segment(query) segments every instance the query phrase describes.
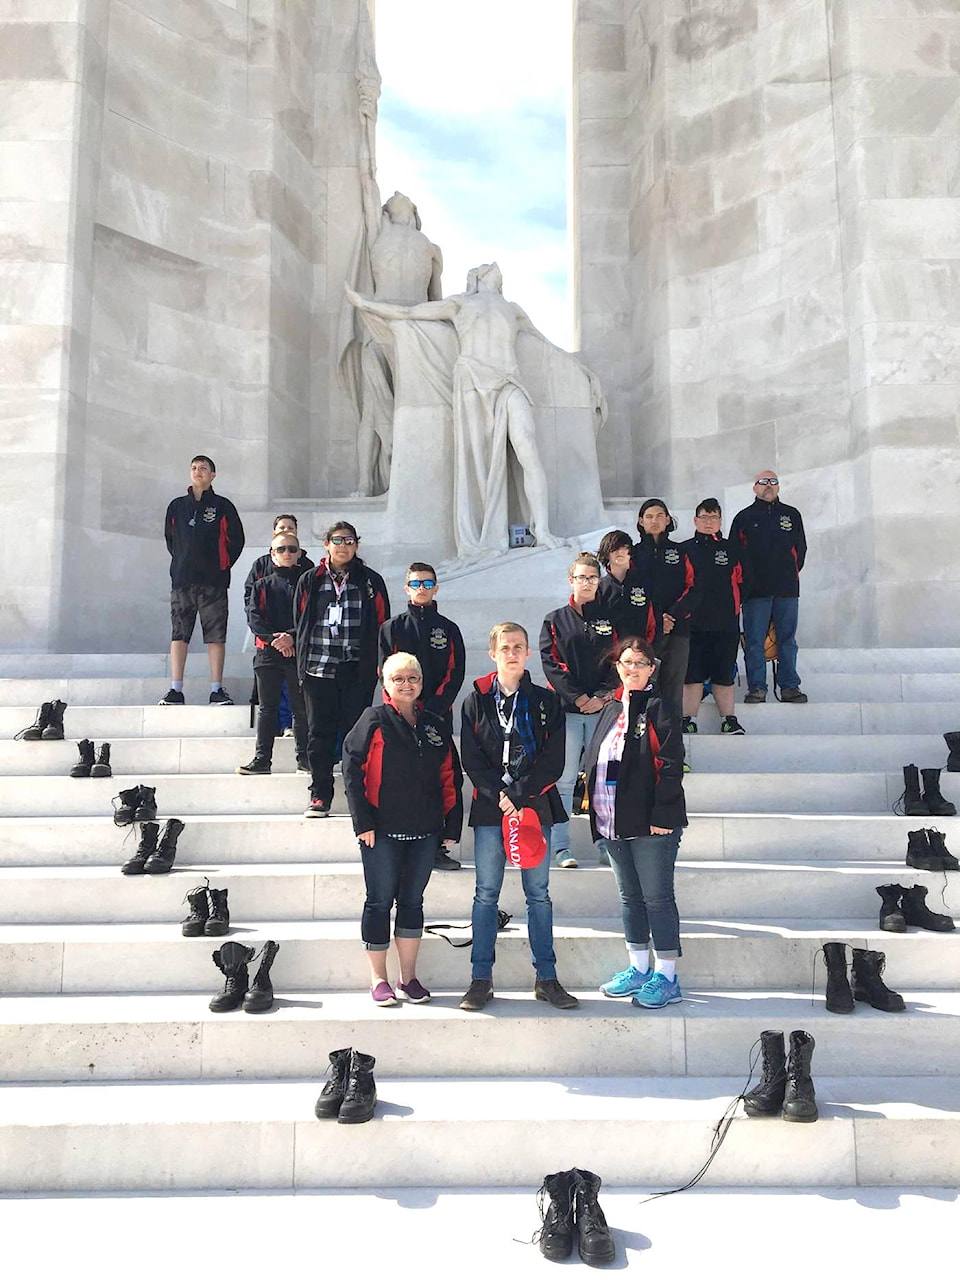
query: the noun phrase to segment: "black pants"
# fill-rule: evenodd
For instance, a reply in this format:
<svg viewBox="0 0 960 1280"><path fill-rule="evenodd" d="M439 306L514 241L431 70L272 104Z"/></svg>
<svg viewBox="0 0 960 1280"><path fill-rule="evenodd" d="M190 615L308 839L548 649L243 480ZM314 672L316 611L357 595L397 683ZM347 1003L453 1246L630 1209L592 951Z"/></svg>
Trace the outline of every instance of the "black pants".
<svg viewBox="0 0 960 1280"><path fill-rule="evenodd" d="M672 702L678 715L682 714L682 695L688 663L690 643L689 635L677 636L672 633L660 637L655 646L655 656L661 660L658 684L661 695Z"/></svg>
<svg viewBox="0 0 960 1280"><path fill-rule="evenodd" d="M312 775L311 797L332 802L334 790L333 773L338 735L342 738L351 730L364 709L372 704L374 685L360 684L359 663L343 663L337 666L335 676L319 678L307 675L302 688L307 724L307 755Z"/></svg>
<svg viewBox="0 0 960 1280"><path fill-rule="evenodd" d="M297 677L296 658L292 657L255 666L254 670L259 704L255 754L258 759L271 761L278 724L278 714L281 692L286 680L293 721L297 762L306 764L307 758L307 724L304 703Z"/></svg>

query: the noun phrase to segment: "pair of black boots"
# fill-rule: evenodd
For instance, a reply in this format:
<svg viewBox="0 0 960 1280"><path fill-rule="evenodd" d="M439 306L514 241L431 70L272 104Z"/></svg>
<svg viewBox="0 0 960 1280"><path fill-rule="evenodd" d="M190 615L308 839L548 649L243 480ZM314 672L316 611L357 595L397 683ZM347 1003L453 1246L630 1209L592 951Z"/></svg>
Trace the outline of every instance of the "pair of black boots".
<svg viewBox="0 0 960 1280"><path fill-rule="evenodd" d="M69 776L73 778L102 777L112 777L112 770L110 758L111 744L106 742L101 744L99 752L95 753L95 743L87 739L78 741L79 758L78 763L71 768Z"/></svg>
<svg viewBox="0 0 960 1280"><path fill-rule="evenodd" d="M181 922L181 932L184 937L218 937L229 933L230 921L228 902L228 890L211 888L208 881L204 886L199 886L185 896L190 909L189 915Z"/></svg>
<svg viewBox="0 0 960 1280"><path fill-rule="evenodd" d="M808 1123L819 1119L811 1070L815 1039L802 1029L790 1032L790 1050L787 1058L783 1031L770 1030L761 1032L762 1076L758 1085L743 1096L744 1110L748 1117L770 1117L778 1115L786 1121Z"/></svg>
<svg viewBox="0 0 960 1280"><path fill-rule="evenodd" d="M342 1124L357 1124L369 1121L373 1116L377 1100L377 1093L373 1072L376 1061L374 1057L347 1046L329 1054L330 1067L327 1081L315 1105L315 1114L318 1119L335 1119Z"/></svg>
<svg viewBox="0 0 960 1280"><path fill-rule="evenodd" d="M227 1012L242 1008L245 1013L260 1013L268 1011L274 1005L274 995L270 973L273 962L280 948L276 941L266 941L260 951L260 964L251 984L248 965L256 958L256 949L237 942L227 942L212 954L212 959L225 978L224 990L210 1000L209 1009L214 1012Z"/></svg>
<svg viewBox="0 0 960 1280"><path fill-rule="evenodd" d="M186 826L180 819L172 818L167 820L161 833L159 824L152 821L144 822L141 827L141 839L136 851L121 867L121 873L125 875L146 875L164 874L170 872L175 861L178 838Z"/></svg>
<svg viewBox="0 0 960 1280"><path fill-rule="evenodd" d="M852 947L852 971L854 982L851 990L846 959L847 944L838 942L825 943L822 949L827 972L826 991L826 1010L836 1014L854 1013L856 1001L868 1003L875 1009L885 1012L902 1012L906 1007L902 996L888 988L883 981L885 955L881 952Z"/></svg>
<svg viewBox="0 0 960 1280"><path fill-rule="evenodd" d="M906 859L906 865L915 869L934 871L953 871L960 870L960 861L947 849L943 833L934 828L926 828L909 832Z"/></svg>
<svg viewBox="0 0 960 1280"><path fill-rule="evenodd" d="M156 788L140 785L121 791L112 800L114 807L114 825L119 826L131 825L137 822L154 822L157 816Z"/></svg>
<svg viewBox="0 0 960 1280"><path fill-rule="evenodd" d="M562 1261L571 1256L573 1245L573 1231L577 1228L580 1258L590 1265L601 1265L613 1262L615 1255L615 1245L598 1200L601 1178L590 1171L575 1168L546 1176L538 1194L538 1205L543 1225L539 1233L539 1247L544 1257L552 1261Z"/></svg>
<svg viewBox="0 0 960 1280"><path fill-rule="evenodd" d="M38 710L35 722L15 735L15 740L31 741L46 740L64 740L63 716L68 704L62 700L56 699L50 702L44 702Z"/></svg>
<svg viewBox="0 0 960 1280"><path fill-rule="evenodd" d="M881 898L879 926L882 931L904 933L910 925L933 932L952 932L955 927L953 919L947 915L931 911L926 904L927 887L915 884L912 888L895 884L876 886L876 892Z"/></svg>
<svg viewBox="0 0 960 1280"><path fill-rule="evenodd" d="M908 817L923 816L955 816L957 812L956 805L944 798L941 793L939 781L941 770L937 768L928 768L918 769L915 764L903 765L904 790L901 798L903 815Z"/></svg>

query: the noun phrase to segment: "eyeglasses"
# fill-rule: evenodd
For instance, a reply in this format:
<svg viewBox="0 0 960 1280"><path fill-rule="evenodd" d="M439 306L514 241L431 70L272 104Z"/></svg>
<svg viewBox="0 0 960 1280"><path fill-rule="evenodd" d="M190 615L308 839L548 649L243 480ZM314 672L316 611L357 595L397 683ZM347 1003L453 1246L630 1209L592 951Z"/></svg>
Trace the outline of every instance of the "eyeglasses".
<svg viewBox="0 0 960 1280"><path fill-rule="evenodd" d="M598 583L600 579L598 575L573 575L572 581L582 583Z"/></svg>
<svg viewBox="0 0 960 1280"><path fill-rule="evenodd" d="M329 540L330 544L336 546L352 546L356 545L359 539L349 536L334 535Z"/></svg>
<svg viewBox="0 0 960 1280"><path fill-rule="evenodd" d="M408 676L393 676L389 677L390 681L395 684L418 684L422 683L422 677L417 675L410 675Z"/></svg>
<svg viewBox="0 0 960 1280"><path fill-rule="evenodd" d="M288 545L280 545L273 548L274 552L278 554L292 554L299 553L300 549L298 546Z"/></svg>
<svg viewBox="0 0 960 1280"><path fill-rule="evenodd" d="M437 584L436 580L431 578L423 579L409 579L406 584L407 587L415 591L421 588L429 590L434 588Z"/></svg>
<svg viewBox="0 0 960 1280"><path fill-rule="evenodd" d="M637 669L652 668L654 664L644 660L630 660L618 659L618 665L628 669Z"/></svg>
<svg viewBox="0 0 960 1280"><path fill-rule="evenodd" d="M763 486L775 486L779 484L779 480L776 478L761 477L755 481L755 484Z"/></svg>
<svg viewBox="0 0 960 1280"><path fill-rule="evenodd" d="M696 519L713 521L714 520L721 520L721 513L706 511L699 513L696 517Z"/></svg>

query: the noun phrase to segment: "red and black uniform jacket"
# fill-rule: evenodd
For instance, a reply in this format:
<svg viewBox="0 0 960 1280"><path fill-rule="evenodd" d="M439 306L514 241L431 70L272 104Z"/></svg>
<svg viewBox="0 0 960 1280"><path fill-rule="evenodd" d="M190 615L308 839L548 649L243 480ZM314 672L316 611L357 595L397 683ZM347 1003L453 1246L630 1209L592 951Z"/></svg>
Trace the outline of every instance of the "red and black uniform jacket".
<svg viewBox="0 0 960 1280"><path fill-rule="evenodd" d="M583 694L604 697L617 686L618 681L611 657L611 651L618 638L614 611L603 602L595 599L582 605L582 614L573 608L572 597L569 604L545 616L540 635L540 650L543 669L549 687L558 692L565 712L580 714L575 700Z"/></svg>
<svg viewBox="0 0 960 1280"><path fill-rule="evenodd" d="M259 578L252 584L246 610L249 627L255 638L254 668L263 665L281 665L288 661L271 644L277 634L285 632L295 637L294 612L294 596L301 571L299 567L287 568L273 565L273 572Z"/></svg>
<svg viewBox="0 0 960 1280"><path fill-rule="evenodd" d="M423 606L410 604L406 612L387 620L380 629L379 638L380 668L388 657L397 652L411 653L419 659L423 675L423 702L426 709L444 717L451 717L453 705L465 679L465 648L460 630L454 622L439 614L435 603Z"/></svg>
<svg viewBox="0 0 960 1280"><path fill-rule="evenodd" d="M658 621L654 608L651 594L641 582L634 581L629 584L626 577L623 582L607 572L602 578L598 590L597 600L612 612L618 637L638 636L653 645L658 637Z"/></svg>
<svg viewBox="0 0 960 1280"><path fill-rule="evenodd" d="M525 697L529 727L534 743L533 758L526 757L523 768L517 770L510 785L503 782L503 734L492 690L496 674L491 673L476 680L462 707L461 756L464 770L471 780L474 788L469 820L469 826L501 826L503 814L499 807L500 792L505 792L517 808L534 807L543 826L567 820L567 814L559 797L555 784L563 772L565 756L565 717L557 694L533 683L525 671L516 695Z"/></svg>
<svg viewBox="0 0 960 1280"><path fill-rule="evenodd" d="M348 565L349 580L360 589L361 597L361 629L359 671L360 684L372 689L377 680L378 634L380 628L389 615L389 599L386 586L381 576L366 565L357 556ZM296 628L295 640L299 679L302 684L306 677L306 666L310 635L315 621L324 616L327 606L336 603L336 592L327 575L327 560L324 556L316 568L300 575L296 587L294 609Z"/></svg>
<svg viewBox="0 0 960 1280"><path fill-rule="evenodd" d="M747 576L746 599L771 597L794 598L799 596L799 575L804 565L807 548L802 519L799 510L778 500L767 502L759 498L735 516L729 532L730 541L738 545Z"/></svg>
<svg viewBox="0 0 960 1280"><path fill-rule="evenodd" d="M671 633L680 636L688 634L690 618L698 603L699 591L696 583L694 565L682 547L664 535L658 541L648 534L641 534L631 553L631 567L625 579L625 595L629 596L634 586L639 586L652 603L655 612L659 637L663 614L669 614L677 621Z"/></svg>
<svg viewBox="0 0 960 1280"><path fill-rule="evenodd" d="M680 545L694 565L699 598L690 622L690 630L696 632L740 632L739 617L744 578L743 568L736 544L723 537L699 533Z"/></svg>
<svg viewBox="0 0 960 1280"><path fill-rule="evenodd" d="M267 576L278 567L269 551L267 553L256 558L251 566L244 584L244 607L248 607L252 590L255 582L259 579ZM315 567L314 562L302 551L300 558L294 567L298 576L304 572Z"/></svg>
<svg viewBox="0 0 960 1280"><path fill-rule="evenodd" d="M617 838L650 836L650 825L668 829L687 826L687 820L683 787L683 750L679 712L659 696L654 683L646 689L630 693L624 748L615 789L615 831ZM590 817L593 840L600 838L595 823L593 803L600 746L615 724L622 709L622 688L617 691L617 698L600 712L594 735L585 753L584 768L587 778L587 790L591 800Z"/></svg>
<svg viewBox="0 0 960 1280"><path fill-rule="evenodd" d="M242 552L244 545L244 531L236 509L231 501L209 489L202 494L199 502L195 501L191 487L184 496L173 499L167 507L164 529L166 545L171 557L170 573L172 586L176 588L198 585L229 587L230 570Z"/></svg>
<svg viewBox="0 0 960 1280"><path fill-rule="evenodd" d="M462 789L463 777L450 731L444 719L426 710L419 710L415 727L409 726L386 695L384 705L367 708L344 739L343 777L346 796L355 833L373 830L378 834L425 835L440 833L441 838L459 841L463 820Z"/></svg>

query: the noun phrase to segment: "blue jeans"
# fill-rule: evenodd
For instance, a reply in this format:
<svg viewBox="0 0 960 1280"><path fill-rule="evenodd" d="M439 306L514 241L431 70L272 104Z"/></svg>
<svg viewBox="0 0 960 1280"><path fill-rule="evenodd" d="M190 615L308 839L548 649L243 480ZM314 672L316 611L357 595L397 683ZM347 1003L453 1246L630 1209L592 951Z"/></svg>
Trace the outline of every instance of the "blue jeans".
<svg viewBox="0 0 960 1280"><path fill-rule="evenodd" d="M390 942L390 911L396 902L395 936L399 938L420 938L424 929L423 894L433 869L440 836L436 833L411 840L398 840L385 835L378 835L372 847L360 844L366 891L361 923L361 936L367 950L387 950Z"/></svg>
<svg viewBox="0 0 960 1280"><path fill-rule="evenodd" d="M744 601L742 607L745 650L745 662L749 689L767 690L766 665L764 658L764 643L771 618L777 635L778 660L778 683L781 688L798 688L801 682L796 669L798 648L796 640L799 600L795 597L764 597Z"/></svg>
<svg viewBox="0 0 960 1280"><path fill-rule="evenodd" d="M473 979L492 980L497 930L497 908L506 865L501 826L482 826L474 828L474 847L476 870L476 888L472 912L473 941L471 955ZM556 978L556 959L553 946L553 922L552 903L548 893L549 857L545 856L538 867L520 870L527 909L527 925L534 969L539 979Z"/></svg>
<svg viewBox="0 0 960 1280"><path fill-rule="evenodd" d="M669 959L681 956L678 910L674 894L674 869L682 832L682 828L675 828L669 836L650 836L621 839L602 839L597 842L608 853L620 895L622 920L627 946L636 949L647 949L652 934L654 947L659 958Z"/></svg>
<svg viewBox="0 0 960 1280"><path fill-rule="evenodd" d="M279 704L278 715L279 729L285 730L293 726L293 715L288 694L288 689L286 681L285 681L281 691Z"/></svg>
<svg viewBox="0 0 960 1280"><path fill-rule="evenodd" d="M573 795L580 764L581 752L588 746L598 719L598 715L584 715L567 712L565 728L565 764L563 773L557 783L557 790L568 815L571 811ZM551 827L550 854L555 857L560 851L569 849L570 843L569 822L558 822Z"/></svg>

